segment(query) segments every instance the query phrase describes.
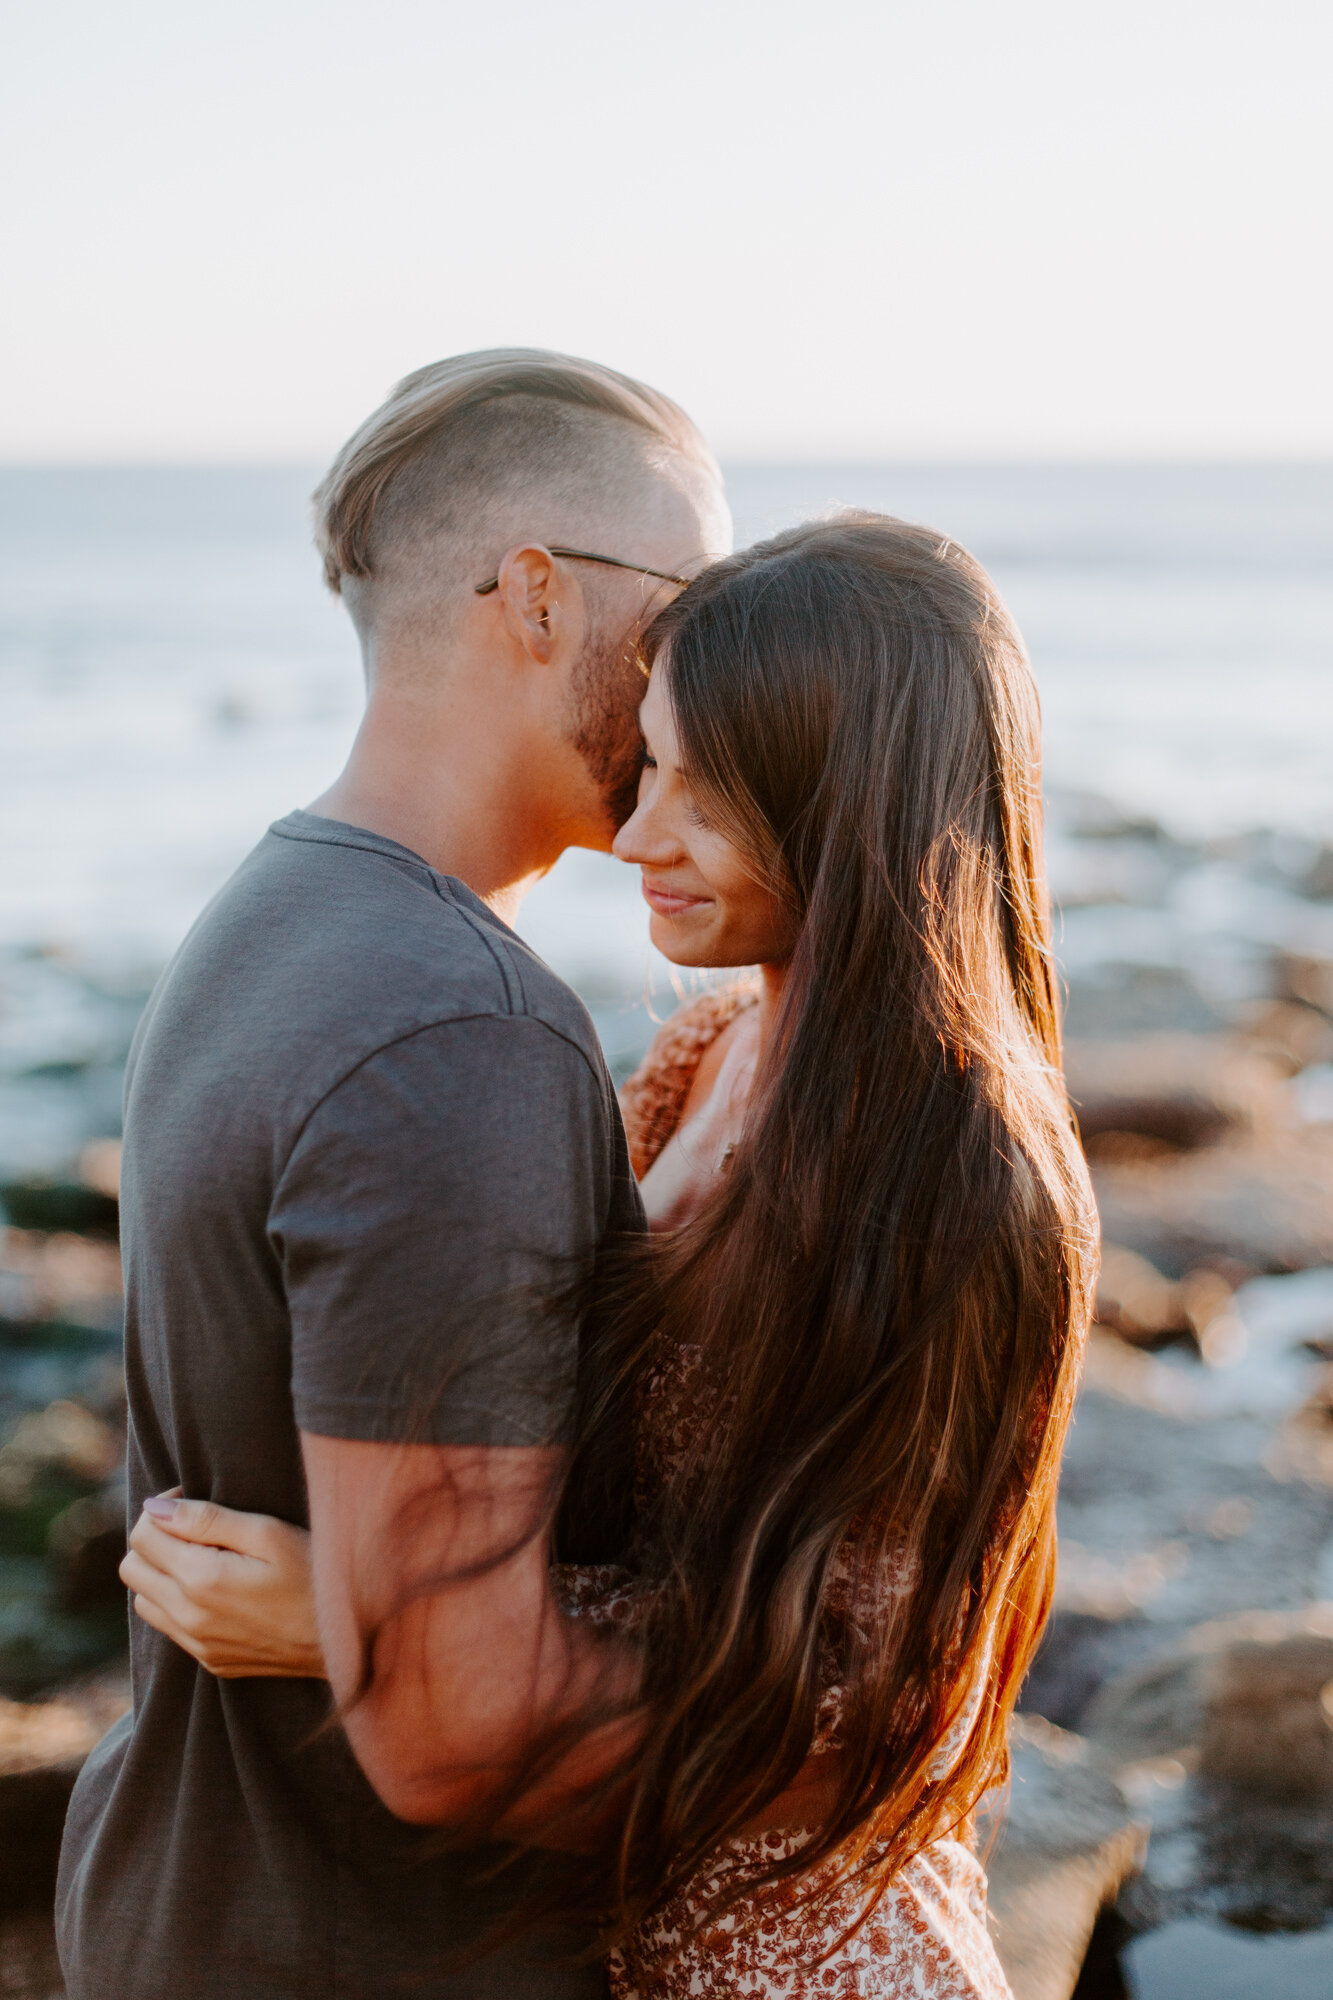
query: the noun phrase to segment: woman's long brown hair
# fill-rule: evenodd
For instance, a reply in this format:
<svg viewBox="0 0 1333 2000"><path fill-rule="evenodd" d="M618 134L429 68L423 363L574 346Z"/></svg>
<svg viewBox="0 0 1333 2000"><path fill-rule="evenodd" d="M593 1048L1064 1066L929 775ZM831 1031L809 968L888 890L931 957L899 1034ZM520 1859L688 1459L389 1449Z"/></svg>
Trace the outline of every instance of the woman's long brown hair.
<svg viewBox="0 0 1333 2000"><path fill-rule="evenodd" d="M598 1439L611 1439L654 1358L676 1346L693 1350L707 1410L643 1505L635 1564L660 1580L644 1639L648 1735L634 1770L619 1863L621 1923L632 1924L780 1795L807 1760L830 1671L846 1690L829 1807L800 1854L770 1872L805 1871L832 1857L863 1880L868 1903L920 1846L961 1821L1006 1767L1006 1727L1050 1605L1057 1474L1089 1311L1096 1253L1094 1209L1066 1099L1042 860L1037 696L1021 640L987 575L959 546L928 530L872 514L849 514L771 539L709 569L652 627L648 654L664 677L694 798L786 899L799 922L797 942L741 1144L714 1195L688 1224L630 1258L594 1326L603 1374L574 1488L598 1492ZM952 1771L932 1774L932 1757L978 1684L977 1717Z"/></svg>

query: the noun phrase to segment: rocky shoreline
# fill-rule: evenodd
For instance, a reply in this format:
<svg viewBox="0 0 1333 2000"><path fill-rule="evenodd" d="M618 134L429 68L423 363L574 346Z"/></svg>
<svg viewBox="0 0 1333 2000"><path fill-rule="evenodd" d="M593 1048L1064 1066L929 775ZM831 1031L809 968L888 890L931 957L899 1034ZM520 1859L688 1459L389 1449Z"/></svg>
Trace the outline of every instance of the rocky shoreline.
<svg viewBox="0 0 1333 2000"><path fill-rule="evenodd" d="M1179 1963L1205 1967L1212 1997L1333 1991L1333 849L1267 835L1193 846L1092 799L1070 794L1052 805L1051 861L1068 989L1068 1072L1102 1213L1105 1247L1097 1320L1061 1485L1061 1575L1050 1633L1023 1695L1006 1823L996 1833L990 1868L997 1936L1019 2000L1169 2000L1197 1989L1180 1983ZM63 1799L83 1753L124 1701L122 1594L114 1572L123 1538L123 1427L111 1085L134 1014L128 990L58 1009L50 996L84 977L43 960L37 981L64 1043L59 1063L32 1022L0 1040L0 1107L49 1108L36 1172L8 1169L0 1282L0 1994L58 1995L46 1908ZM587 998L625 1042L626 997L591 981Z"/></svg>

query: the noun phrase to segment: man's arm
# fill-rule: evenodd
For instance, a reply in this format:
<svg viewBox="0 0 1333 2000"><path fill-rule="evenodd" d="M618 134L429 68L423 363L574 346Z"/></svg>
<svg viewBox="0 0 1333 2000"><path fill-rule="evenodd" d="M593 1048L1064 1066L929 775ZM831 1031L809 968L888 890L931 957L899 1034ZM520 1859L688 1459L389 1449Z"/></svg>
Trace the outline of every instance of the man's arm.
<svg viewBox="0 0 1333 2000"><path fill-rule="evenodd" d="M564 1456L555 1448L395 1445L330 1438L301 1433L309 1492L315 1598L326 1665L353 1752L382 1801L400 1818L576 1849L596 1844L609 1819L605 1792L587 1797L633 1749L642 1727L631 1712L639 1669L633 1645L562 1615L550 1588L547 1520Z"/></svg>

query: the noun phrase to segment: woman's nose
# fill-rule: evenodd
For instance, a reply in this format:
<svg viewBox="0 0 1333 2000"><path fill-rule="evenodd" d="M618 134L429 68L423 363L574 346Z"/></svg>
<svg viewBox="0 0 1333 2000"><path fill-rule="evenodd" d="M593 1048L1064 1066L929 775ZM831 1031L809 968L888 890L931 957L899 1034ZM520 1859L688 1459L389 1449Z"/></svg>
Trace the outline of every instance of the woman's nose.
<svg viewBox="0 0 1333 2000"><path fill-rule="evenodd" d="M645 817L645 807L642 799L633 812L616 833L612 846L612 853L622 861L636 865L641 858L641 852L643 831L642 824Z"/></svg>
<svg viewBox="0 0 1333 2000"><path fill-rule="evenodd" d="M613 853L621 860L634 865L665 866L680 858L679 843L673 838L661 812L657 808L655 789L646 786L634 812L619 830L613 842Z"/></svg>

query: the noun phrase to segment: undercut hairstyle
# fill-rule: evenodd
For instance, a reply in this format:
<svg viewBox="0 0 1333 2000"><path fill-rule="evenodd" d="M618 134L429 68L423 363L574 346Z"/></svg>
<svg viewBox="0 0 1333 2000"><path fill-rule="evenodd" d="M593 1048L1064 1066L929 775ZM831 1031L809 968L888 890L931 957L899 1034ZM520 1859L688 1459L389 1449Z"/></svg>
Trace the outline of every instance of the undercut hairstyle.
<svg viewBox="0 0 1333 2000"><path fill-rule="evenodd" d="M554 510L589 509L593 518L614 514L644 473L675 460L688 462L721 486L721 472L701 433L676 403L640 382L595 362L536 349L483 350L434 363L407 376L344 445L314 496L316 538L330 589L340 594L345 579L371 579L443 537L458 538L461 554L480 553L507 505L533 494Z"/></svg>

